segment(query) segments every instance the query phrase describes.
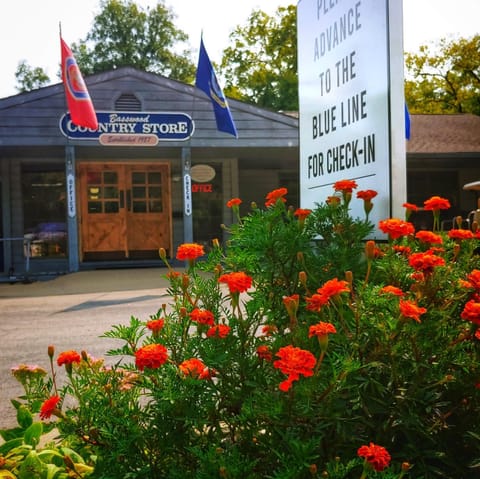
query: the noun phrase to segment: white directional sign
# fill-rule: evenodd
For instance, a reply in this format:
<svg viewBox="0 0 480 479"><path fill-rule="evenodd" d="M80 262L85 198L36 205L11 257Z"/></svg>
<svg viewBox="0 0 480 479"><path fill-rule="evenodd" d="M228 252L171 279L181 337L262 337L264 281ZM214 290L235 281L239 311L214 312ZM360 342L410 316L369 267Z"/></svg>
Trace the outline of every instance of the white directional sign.
<svg viewBox="0 0 480 479"><path fill-rule="evenodd" d="M310 208L323 201L333 193L333 183L345 179L355 180L358 185L357 191L371 189L378 192L370 218L374 225L391 214L392 160L391 136L392 116L392 94L391 81L392 69L389 29L389 0L300 0L297 9L300 119L300 172L301 204L303 208ZM352 215L363 218L363 201L352 201ZM403 102L403 91L397 88L395 113ZM404 125L403 108L397 116L397 128ZM400 75L403 81L403 58L401 58ZM400 190L404 190L405 180L400 178ZM402 47L400 34L399 52ZM405 155L398 160L405 162Z"/></svg>

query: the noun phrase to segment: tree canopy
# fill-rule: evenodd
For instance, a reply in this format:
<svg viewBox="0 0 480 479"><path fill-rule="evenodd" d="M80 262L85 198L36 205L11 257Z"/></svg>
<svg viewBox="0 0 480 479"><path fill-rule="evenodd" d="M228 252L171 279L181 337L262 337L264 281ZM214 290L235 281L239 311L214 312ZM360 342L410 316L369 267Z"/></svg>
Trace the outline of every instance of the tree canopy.
<svg viewBox="0 0 480 479"><path fill-rule="evenodd" d="M221 66L221 70L226 82L224 89L226 95L275 110L298 110L298 102L296 10L295 5L278 8L275 14L271 16L260 10L254 10L249 17L245 26L238 26L230 35L231 46L224 50Z"/></svg>
<svg viewBox="0 0 480 479"><path fill-rule="evenodd" d="M107 71L124 66L130 66L145 71L160 74L183 82L192 82L195 74L195 64L191 61L192 53L188 47L181 50L182 43L186 45L189 36L175 26L175 13L164 5L164 0L159 0L155 7L143 9L132 0L100 0L100 11L94 18L92 27L84 39L70 45L83 76ZM19 64L16 72L17 90L21 92L44 86L48 83L49 78L41 67L33 68L24 62Z"/></svg>
<svg viewBox="0 0 480 479"><path fill-rule="evenodd" d="M41 67L32 67L23 59L18 65L15 75L17 82L16 90L21 93L32 90L40 88L47 85L50 81L48 76Z"/></svg>
<svg viewBox="0 0 480 479"><path fill-rule="evenodd" d="M406 53L405 58L406 70L405 93L407 103L411 113L469 113L480 115L480 35L476 35L470 38L460 38L456 40L441 39L438 44L429 46L425 45L421 46L418 53Z"/></svg>
<svg viewBox="0 0 480 479"><path fill-rule="evenodd" d="M100 4L101 12L95 16L92 27L85 40L81 41L77 44L72 44L72 48L81 71L86 75L110 70L124 66L130 66L146 71L164 75L182 81L190 81L194 78L195 66L191 60L191 52L187 49L179 53L174 53L178 45L187 41L188 37L184 32L174 26L175 14L160 1L152 8L141 9L133 0L102 0Z"/></svg>
<svg viewBox="0 0 480 479"><path fill-rule="evenodd" d="M92 27L85 39L70 45L83 74L87 75L110 70L123 66L130 66L188 83L193 83L196 64L191 60L193 52L187 47L188 36L175 26L175 14L160 0L155 7L142 9L132 0L100 0L100 13L95 16ZM274 110L298 111L297 43L296 5L281 7L271 16L259 9L252 12L244 25L238 25L230 35L230 45L224 50L220 68L224 92L228 96ZM436 45L420 47L419 52L405 54L406 75L405 86L405 97L411 113L472 113L480 116L480 34L471 37L452 40L441 39ZM48 83L48 77L41 68L33 68L21 61L16 73L18 91L26 91L43 86Z"/></svg>

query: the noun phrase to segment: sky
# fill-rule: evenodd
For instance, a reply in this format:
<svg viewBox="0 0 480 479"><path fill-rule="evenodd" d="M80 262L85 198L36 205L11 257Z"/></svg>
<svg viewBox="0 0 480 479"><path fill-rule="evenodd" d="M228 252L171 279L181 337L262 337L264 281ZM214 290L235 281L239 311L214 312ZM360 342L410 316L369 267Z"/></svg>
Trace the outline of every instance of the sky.
<svg viewBox="0 0 480 479"><path fill-rule="evenodd" d="M63 39L69 44L84 39L91 28L94 16L99 13L99 0L8 0L0 0L0 17L2 21L0 29L1 72L0 77L0 98L17 94L15 72L19 63L24 60L32 67L42 67L49 77L56 83L60 60L59 27L61 23ZM176 15L176 26L189 35L190 46L197 51L202 30L206 48L212 61L220 63L223 50L229 46L229 33L239 25L244 24L252 10L260 8L271 16L279 6L295 5L298 0L165 0L165 4L170 7ZM480 0L403 0L404 9L404 51L417 52L420 45L435 42L442 38L452 39L480 34ZM139 5L144 7L156 5L157 0L134 0Z"/></svg>

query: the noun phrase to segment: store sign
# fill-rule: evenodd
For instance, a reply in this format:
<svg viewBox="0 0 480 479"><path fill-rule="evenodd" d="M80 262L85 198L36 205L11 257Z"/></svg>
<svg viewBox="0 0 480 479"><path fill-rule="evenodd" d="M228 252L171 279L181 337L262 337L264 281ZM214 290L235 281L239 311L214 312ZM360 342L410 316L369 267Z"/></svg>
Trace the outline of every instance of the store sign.
<svg viewBox="0 0 480 479"><path fill-rule="evenodd" d="M212 183L200 183L202 184L197 183L193 183L192 186L192 193L213 193L213 187Z"/></svg>
<svg viewBox="0 0 480 479"><path fill-rule="evenodd" d="M191 117L185 113L163 112L96 112L99 128L95 130L75 125L72 121L69 113L64 114L60 120L60 129L63 134L70 139L89 140L98 140L102 145L121 146L155 146L160 141L184 141L189 139L194 131L194 123Z"/></svg>

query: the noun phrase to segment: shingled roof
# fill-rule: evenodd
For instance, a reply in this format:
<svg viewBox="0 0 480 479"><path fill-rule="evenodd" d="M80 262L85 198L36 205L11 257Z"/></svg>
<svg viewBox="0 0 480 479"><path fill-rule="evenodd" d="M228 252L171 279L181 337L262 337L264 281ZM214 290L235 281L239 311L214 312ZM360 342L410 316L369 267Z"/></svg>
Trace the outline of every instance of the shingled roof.
<svg viewBox="0 0 480 479"><path fill-rule="evenodd" d="M480 116L469 114L440 114L436 115L432 114L416 114L411 116L411 137L407 144L407 154L439 154L462 153L478 153L480 156Z"/></svg>

